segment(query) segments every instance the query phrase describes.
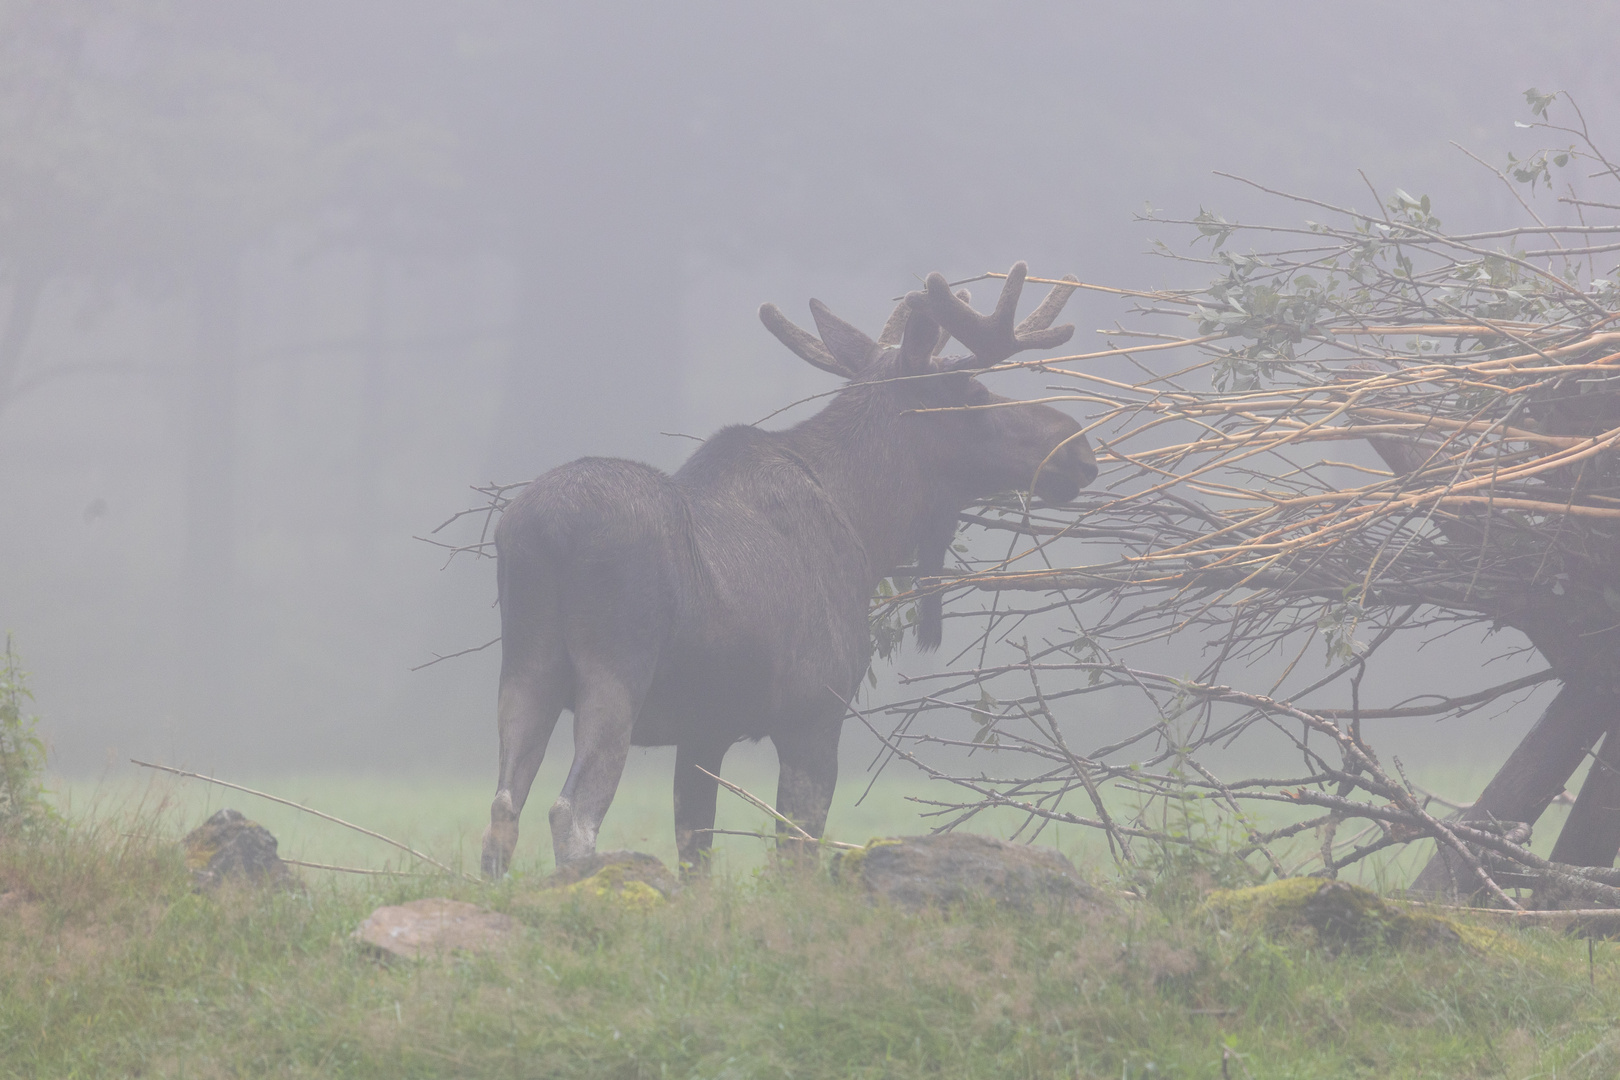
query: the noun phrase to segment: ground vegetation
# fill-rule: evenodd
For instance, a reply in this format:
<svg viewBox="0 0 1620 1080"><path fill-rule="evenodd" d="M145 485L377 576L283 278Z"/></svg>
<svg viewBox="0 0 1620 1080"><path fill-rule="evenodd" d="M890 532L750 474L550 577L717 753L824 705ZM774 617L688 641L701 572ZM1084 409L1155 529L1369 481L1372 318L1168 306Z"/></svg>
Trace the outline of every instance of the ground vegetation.
<svg viewBox="0 0 1620 1080"><path fill-rule="evenodd" d="M1498 934L1500 947L1332 947L1303 932L1222 916L1181 890L1081 911L1012 911L973 903L906 913L816 872L716 878L689 886L664 905L638 906L582 890L545 890L528 874L491 886L453 877L341 878L306 870L305 890L239 888L197 892L176 841L181 826L150 810L0 844L0 1074L35 1077L99 1074L170 1076L1032 1076L1518 1076L1553 1069L1570 1078L1609 1076L1620 1057L1620 956L1613 947L1538 929ZM351 937L371 909L430 895L470 901L511 916L523 929L505 954L385 963Z"/></svg>

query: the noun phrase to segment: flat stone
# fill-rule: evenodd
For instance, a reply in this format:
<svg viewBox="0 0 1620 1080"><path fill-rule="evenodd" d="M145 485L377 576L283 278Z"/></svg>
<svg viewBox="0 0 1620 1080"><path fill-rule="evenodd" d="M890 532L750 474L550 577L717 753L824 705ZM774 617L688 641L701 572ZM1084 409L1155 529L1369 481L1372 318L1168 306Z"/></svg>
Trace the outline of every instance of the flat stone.
<svg viewBox="0 0 1620 1080"><path fill-rule="evenodd" d="M446 956L454 952L483 953L498 951L509 944L521 932L521 924L509 917L468 902L439 898L426 898L400 905L378 907L352 934L356 940L387 955L411 960Z"/></svg>
<svg viewBox="0 0 1620 1080"><path fill-rule="evenodd" d="M985 899L1018 910L1055 906L1061 908L1103 900L1100 893L1082 880L1072 863L1055 849L1013 843L973 833L949 833L875 840L859 851L841 854L834 867L838 879L860 882L870 894L911 909Z"/></svg>
<svg viewBox="0 0 1620 1080"><path fill-rule="evenodd" d="M198 889L213 889L228 880L244 881L258 885L293 885L295 881L288 867L278 856L278 841L268 830L231 808L218 811L182 839L187 865Z"/></svg>

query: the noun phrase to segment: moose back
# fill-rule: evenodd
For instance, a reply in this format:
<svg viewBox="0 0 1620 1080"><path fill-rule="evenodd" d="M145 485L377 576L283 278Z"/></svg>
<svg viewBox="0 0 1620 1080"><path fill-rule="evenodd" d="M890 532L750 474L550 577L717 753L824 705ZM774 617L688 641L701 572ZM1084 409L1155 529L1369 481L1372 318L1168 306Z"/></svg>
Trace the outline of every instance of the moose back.
<svg viewBox="0 0 1620 1080"><path fill-rule="evenodd" d="M942 569L960 511L987 496L1019 488L1051 501L1067 501L1097 475L1093 454L1075 421L1055 408L997 397L975 375L1024 349L1049 349L1069 340L1073 326L1052 326L1074 286L1059 284L1026 320L1013 324L1026 270L1021 262L1010 272L993 314L979 315L936 274L901 303L876 342L811 300L819 340L765 304L760 318L800 358L849 382L821 412L783 432L731 426L710 437L674 475L619 458L583 458L533 480L505 511L496 532L503 651L498 704L500 775L481 854L484 873L500 877L511 862L523 807L561 711L574 713L574 760L549 817L557 865L591 855L632 745L676 745L674 810L681 862L699 866L712 842L717 786L713 778L729 746L742 739L771 738L781 764L776 807L814 837L821 834L836 784L839 736L847 706L870 662L869 601L879 581L914 558L923 572ZM939 645L941 615L935 598L923 602L918 639L925 648ZM970 351L964 358L940 355L952 336Z"/></svg>

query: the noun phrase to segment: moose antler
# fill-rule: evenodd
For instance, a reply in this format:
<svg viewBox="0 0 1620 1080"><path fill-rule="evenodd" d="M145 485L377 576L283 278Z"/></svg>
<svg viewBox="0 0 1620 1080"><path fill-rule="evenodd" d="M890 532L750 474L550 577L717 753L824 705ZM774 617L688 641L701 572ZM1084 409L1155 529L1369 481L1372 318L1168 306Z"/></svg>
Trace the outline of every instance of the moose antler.
<svg viewBox="0 0 1620 1080"><path fill-rule="evenodd" d="M1033 313L1015 327L1013 323L1028 267L1020 261L1009 272L994 311L988 315L978 314L963 298L952 294L944 277L936 272L926 278L927 295L933 316L946 331L964 344L973 354L971 361L957 366L979 368L993 366L1022 351L1052 349L1068 341L1075 329L1073 325L1051 326L1079 282L1071 277L1055 286Z"/></svg>
<svg viewBox="0 0 1620 1080"><path fill-rule="evenodd" d="M819 340L792 322L773 304L767 303L761 306L759 313L763 324L798 356L817 367L847 379L855 379L883 350L884 346L874 341L857 328L834 315L826 305L817 299L811 299L809 304L819 335ZM890 320L891 324L901 316L899 310Z"/></svg>
<svg viewBox="0 0 1620 1080"><path fill-rule="evenodd" d="M925 374L931 370L933 356L941 339L942 332L930 307L929 297L923 292L908 293L902 304L907 310L900 347L899 368L905 376ZM896 318L891 317L891 325Z"/></svg>
<svg viewBox="0 0 1620 1080"><path fill-rule="evenodd" d="M880 347L887 348L898 347L901 343L908 319L915 306L910 297L923 294L908 294L895 308L886 323L876 342ZM945 348L951 337L949 332L941 328L931 354L937 356ZM961 289L955 295L965 304L971 304L971 295L967 289Z"/></svg>
<svg viewBox="0 0 1620 1080"><path fill-rule="evenodd" d="M887 348L898 347L901 343L910 313L914 309L910 298L912 294L908 294L902 298L892 312L877 340L878 344Z"/></svg>
<svg viewBox="0 0 1620 1080"><path fill-rule="evenodd" d="M844 367L825 346L822 342L789 320L774 303L764 303L759 310L760 319L768 330L800 358L823 370L847 379L854 378L854 373Z"/></svg>
<svg viewBox="0 0 1620 1080"><path fill-rule="evenodd" d="M1066 342L1074 332L1073 324L1050 327L1079 282L1056 285L1033 313L1015 327L1011 325L1027 272L1025 262L1012 267L992 315L981 315L972 309L970 294L965 290L953 294L941 274L931 273L926 280L927 291L909 293L894 310L876 341L835 315L820 301L812 298L810 306L820 339L791 322L775 304L765 303L759 310L761 321L791 351L814 366L846 379L857 379L886 348L901 347L900 368L914 374L924 373L954 335L974 354L949 366L961 368L988 368L1023 350L1053 348Z"/></svg>

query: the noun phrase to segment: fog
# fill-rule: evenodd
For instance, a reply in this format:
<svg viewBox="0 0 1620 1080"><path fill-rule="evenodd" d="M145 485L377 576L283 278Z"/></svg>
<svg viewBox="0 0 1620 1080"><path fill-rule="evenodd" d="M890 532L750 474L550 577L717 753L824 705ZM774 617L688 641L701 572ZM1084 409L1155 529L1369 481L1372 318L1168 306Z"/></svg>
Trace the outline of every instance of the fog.
<svg viewBox="0 0 1620 1080"><path fill-rule="evenodd" d="M1186 237L1134 218L1145 207L1240 216L1257 201L1217 169L1330 200L1370 203L1364 178L1434 197L1448 228L1503 221L1513 196L1452 141L1499 165L1520 139L1526 87L1572 91L1599 132L1617 122L1613 56L1620 10L1601 4L697 4L410 3L405 0L119 3L0 1L0 628L16 635L58 770L84 775L133 753L221 769L494 769L497 647L412 672L411 667L498 635L493 567L414 540L477 499L468 484L521 481L586 453L634 457L671 469L719 425L755 421L834 382L789 354L756 321L763 300L800 319L810 296L874 331L898 295L936 268L954 279L1028 259L1033 273L1129 287L1188 284L1186 270L1149 254L1150 241ZM1501 644L1454 643L1415 678L1455 666L1460 687ZM1082 293L1066 313L1086 337L1122 316L1120 305ZM1480 752L1503 756L1527 713L1497 723Z"/></svg>

